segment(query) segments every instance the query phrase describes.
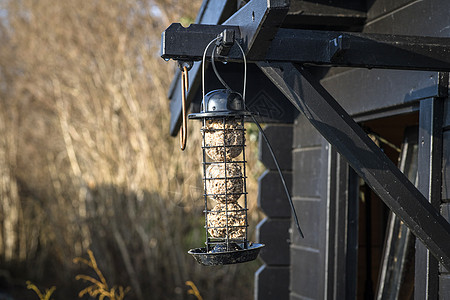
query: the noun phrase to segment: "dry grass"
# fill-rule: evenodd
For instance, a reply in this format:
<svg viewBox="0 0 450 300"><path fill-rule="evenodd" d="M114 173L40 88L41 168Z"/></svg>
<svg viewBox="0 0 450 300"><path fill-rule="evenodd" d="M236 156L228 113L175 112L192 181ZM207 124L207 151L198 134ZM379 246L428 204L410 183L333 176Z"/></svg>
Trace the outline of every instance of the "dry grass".
<svg viewBox="0 0 450 300"><path fill-rule="evenodd" d="M101 300L108 298L111 300L123 300L126 294L130 291L130 287L116 286L109 288L108 284L103 274L99 268L96 260L92 251L88 249L89 260L79 257L74 259L74 263L81 263L89 267L94 271L98 278L97 279L89 275L79 274L74 278L77 280L82 280L91 283L91 285L85 288L78 293L79 298L82 298L84 295L88 295L92 297L97 298Z"/></svg>
<svg viewBox="0 0 450 300"><path fill-rule="evenodd" d="M22 270L21 276L41 282L50 282L58 287L55 298L63 299L79 288L70 283L76 273L71 258L80 256L89 248L95 253L105 275L113 284L118 282L131 286L130 299L182 299L186 297L185 280L191 279L202 287L202 293L209 299L242 299L250 297L252 274L257 264L206 269L197 265L186 253L187 249L200 246L204 240L200 151L200 123L190 122L188 149L183 153L179 150L178 141L168 136L169 114L166 94L175 66L159 59L160 33L169 23L192 18L201 1L118 1L23 0L1 2L5 12L0 23L0 137L0 255L1 267ZM252 177L249 181L249 192L255 197L256 181ZM249 162L256 166L254 154L249 154ZM249 208L254 211L254 197ZM251 221L257 220L257 215L251 215Z"/></svg>
<svg viewBox="0 0 450 300"><path fill-rule="evenodd" d="M186 285L190 287L189 291L188 289L188 294L195 296L197 300L203 300L203 298L200 293L198 289L195 284L191 281L186 281Z"/></svg>
<svg viewBox="0 0 450 300"><path fill-rule="evenodd" d="M26 282L27 289L34 291L37 296L38 296L39 300L50 300L52 295L56 288L55 286L52 287L48 289L46 289L44 293L41 292L37 286L29 281Z"/></svg>

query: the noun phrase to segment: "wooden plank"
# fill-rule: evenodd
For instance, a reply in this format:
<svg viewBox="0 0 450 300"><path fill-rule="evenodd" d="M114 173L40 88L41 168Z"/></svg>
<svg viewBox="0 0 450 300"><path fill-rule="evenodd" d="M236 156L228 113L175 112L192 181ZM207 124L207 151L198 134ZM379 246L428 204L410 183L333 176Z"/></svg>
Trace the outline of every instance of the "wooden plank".
<svg viewBox="0 0 450 300"><path fill-rule="evenodd" d="M273 266L289 266L290 262L289 253L290 240L289 231L291 222L290 219L278 219L264 218L257 226L257 241L266 245L260 252L260 258L264 261L266 265Z"/></svg>
<svg viewBox="0 0 450 300"><path fill-rule="evenodd" d="M223 22L230 16L234 13L237 7L237 0L229 0L225 1L217 0L204 0L196 18L195 23L200 24L207 24L214 25L219 24Z"/></svg>
<svg viewBox="0 0 450 300"><path fill-rule="evenodd" d="M369 22L375 19L387 14L404 6L412 1L413 0L398 0L394 1L390 0L368 0L367 3L367 21Z"/></svg>
<svg viewBox="0 0 450 300"><path fill-rule="evenodd" d="M310 251L291 247L291 265L292 263L290 278L290 289L292 293L309 299L324 299L323 295L324 293L321 277L323 265L320 262L320 255L319 251Z"/></svg>
<svg viewBox="0 0 450 300"><path fill-rule="evenodd" d="M449 130L450 130L450 98L447 98L444 103L444 118L443 125L444 129Z"/></svg>
<svg viewBox="0 0 450 300"><path fill-rule="evenodd" d="M419 127L418 160L418 188L422 193L437 210L440 206L441 182L442 143L442 123L443 103L441 98L431 98L423 100L420 104ZM414 295L415 299L436 299L438 286L438 263L421 241L417 240L415 254L415 276Z"/></svg>
<svg viewBox="0 0 450 300"><path fill-rule="evenodd" d="M296 150L293 154L293 161L296 171L293 175L293 186L292 193L295 197L320 198L321 180L321 167L323 163L321 155L322 149L320 148L309 148L306 150Z"/></svg>
<svg viewBox="0 0 450 300"><path fill-rule="evenodd" d="M450 24L450 2L446 0L434 0L432 1L412 1L408 4L385 15L381 18L377 19L373 22L369 22L364 28L363 32L368 33L399 34L404 35L414 35L440 37L450 37L450 27L447 26Z"/></svg>
<svg viewBox="0 0 450 300"><path fill-rule="evenodd" d="M342 252L345 252L345 239L341 239L342 245L338 246L339 242L338 239L346 235L339 234L339 229L344 229L343 233L345 233L345 219L343 224L339 224L340 219L340 215L343 211L340 206L339 202L340 198L338 195L340 175L338 171L339 167L338 154L332 145L326 145L322 155L325 157L327 167L326 171L327 177L326 184L323 185L323 190L324 200L322 204L322 214L326 215L323 231L320 235L324 236L323 243L320 248L324 255L325 264L324 289L326 289L326 293L325 297L332 300L334 295L337 291L337 277L341 278L341 274L345 274L345 269L341 269L342 265L338 266L339 263L344 263L346 258L342 256Z"/></svg>
<svg viewBox="0 0 450 300"><path fill-rule="evenodd" d="M285 300L289 299L289 267L279 267L263 265L258 270L255 274L255 291L254 300L269 300L276 299Z"/></svg>
<svg viewBox="0 0 450 300"><path fill-rule="evenodd" d="M442 201L445 202L450 202L450 147L450 131L445 131L443 134L443 154L442 177Z"/></svg>
<svg viewBox="0 0 450 300"><path fill-rule="evenodd" d="M438 73L434 72L407 71L395 70L386 70L374 69L370 70L362 69L355 69L347 70L341 73L335 73L330 77L325 77L321 82L327 90L351 116L355 117L359 115L382 110L391 109L395 107L412 105L419 99L438 96L439 95L438 82Z"/></svg>
<svg viewBox="0 0 450 300"><path fill-rule="evenodd" d="M365 1L357 0L327 0L305 1L293 0L291 3L290 9L283 23L283 27L287 28L292 27L297 28L300 26L306 27L319 26L322 28L347 28L364 25L363 24L366 18L365 5Z"/></svg>
<svg viewBox="0 0 450 300"><path fill-rule="evenodd" d="M360 178L352 168L348 168L348 184L347 191L348 189L347 204L348 223L347 230L347 247L346 252L347 258L345 267L347 279L346 282L345 294L347 299L356 299L357 291L358 254L358 230L359 208L359 188Z"/></svg>
<svg viewBox="0 0 450 300"><path fill-rule="evenodd" d="M291 244L312 249L319 249L324 238L322 234L324 230L323 229L326 223L326 215L323 209L323 204L319 201L304 201L294 200L294 206L296 210L300 225L305 236L304 238L299 237L298 231L292 230L291 239Z"/></svg>
<svg viewBox="0 0 450 300"><path fill-rule="evenodd" d="M450 203L445 203L441 204L441 213L446 220L450 221Z"/></svg>
<svg viewBox="0 0 450 300"><path fill-rule="evenodd" d="M292 158L291 153L292 147L293 131L293 127L290 125L270 125L266 127L265 126L264 131L268 139L271 144L279 164L281 170L292 170ZM263 163L265 167L271 170L276 170L276 166L271 155L269 150L263 138L260 135L259 140L259 160Z"/></svg>
<svg viewBox="0 0 450 300"><path fill-rule="evenodd" d="M444 218L450 222L450 203L442 203L441 206L440 211ZM439 267L439 272L441 273L450 274L450 271L448 270L440 264Z"/></svg>
<svg viewBox="0 0 450 300"><path fill-rule="evenodd" d="M343 157L335 152L332 146L329 165L333 166L329 168L330 184L329 198L327 206L329 218L327 222L329 235L328 242L328 254L327 295L327 299L332 299L336 300L345 299L353 299L356 297L353 288L356 284L356 273L352 270L357 261L357 255L354 251L354 243L357 238L356 230L357 218L353 215L352 210L357 208L352 206L360 200L350 189L355 187L350 182L353 178L349 175L351 171ZM335 179L334 185L332 180L333 176Z"/></svg>
<svg viewBox="0 0 450 300"><path fill-rule="evenodd" d="M258 206L268 217L275 218L291 218L291 209L283 186L278 171L273 171L267 170L258 178L258 199L257 197ZM288 171L283 172L286 183L288 187L292 186L292 172Z"/></svg>
<svg viewBox="0 0 450 300"><path fill-rule="evenodd" d="M328 223L327 202L333 200L327 198L327 182L329 178L327 174L328 144L303 116L296 121L295 127L293 161L294 170L293 187L294 204L305 238L301 239L296 232L292 230L291 239L291 299L310 299L304 297L310 297L314 299L320 299L325 297L324 292L328 283L325 274L326 251L328 242L326 228ZM305 281L305 277L315 282L311 285L309 281Z"/></svg>
<svg viewBox="0 0 450 300"><path fill-rule="evenodd" d="M301 225L304 229L306 239L300 239L297 234L292 233L292 241L291 250L296 249L318 253L318 272L316 279L319 292L326 291L326 295L318 297L318 299L352 299L355 294L356 276L355 270L357 257L355 242L357 233L354 228L357 224L353 209L357 207L358 196L355 188L352 184L352 191L349 190L349 179L348 175L349 169L346 161L333 150L328 144L324 143L320 156L323 162L320 167L322 175L322 182L319 189L320 197L316 199L309 199L295 198L295 205ZM303 270L309 266L291 260L292 268ZM291 299L303 299L304 295L299 290L291 292ZM296 283L301 279L292 274L291 281ZM294 173L302 171L298 165L294 163ZM348 204L346 199L350 199Z"/></svg>
<svg viewBox="0 0 450 300"><path fill-rule="evenodd" d="M295 122L294 126L293 143L293 149L298 148L297 149L301 148L316 147L320 146L324 139L320 134L311 124L304 115L299 115Z"/></svg>
<svg viewBox="0 0 450 300"><path fill-rule="evenodd" d="M329 15L335 15L339 14L343 16L351 16L365 18L365 14L366 8L365 1L357 0L318 0L312 1L296 0L292 0L290 8L288 14L296 14Z"/></svg>
<svg viewBox="0 0 450 300"><path fill-rule="evenodd" d="M332 76L326 77L321 81L324 86L352 116L364 113L406 105L419 99L439 96L438 81L438 75L434 72L422 72L387 70L343 69L343 72L333 72ZM450 37L450 13L450 2L445 0L421 1L400 0L394 1L386 0L368 1L368 9L369 19L382 14L383 17L369 22L364 28L363 32L372 33ZM427 16L426 22L422 16Z"/></svg>
<svg viewBox="0 0 450 300"><path fill-rule="evenodd" d="M442 300L446 300L450 299L450 275L440 275L439 278L439 299Z"/></svg>

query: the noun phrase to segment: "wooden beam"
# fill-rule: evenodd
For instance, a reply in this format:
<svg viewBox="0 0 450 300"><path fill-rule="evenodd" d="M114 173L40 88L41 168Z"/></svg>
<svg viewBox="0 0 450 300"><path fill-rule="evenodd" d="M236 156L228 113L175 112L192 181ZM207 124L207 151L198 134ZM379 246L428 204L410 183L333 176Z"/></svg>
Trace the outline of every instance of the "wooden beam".
<svg viewBox="0 0 450 300"><path fill-rule="evenodd" d="M247 53L257 57L264 57L270 43L289 10L289 0L252 0L230 17L224 22L219 33L225 28L234 27L239 26L239 30L235 33L238 38L242 40L243 46ZM171 110L171 118L170 131L171 135L176 135L181 123L181 90L176 78L173 87L173 92L169 94ZM187 96L187 105L189 106L193 100L195 94L200 87L201 63L195 63L193 69L189 72L190 82L190 89ZM167 42L171 39L177 45L178 51L186 48L188 44L191 48L196 46L197 40L195 34L190 36L189 40L180 48L178 39L166 36L167 30L163 33L161 55L164 59L173 58L168 52L169 50ZM217 34L212 35L210 30L201 49L199 57L195 58L185 55L179 56L175 59L193 60L200 60L206 46ZM199 28L199 26L211 27L207 25L192 25L184 30L178 26L176 30L183 33L178 36L182 36L191 29ZM243 58L238 48L235 45L232 49L232 53L238 53L239 57ZM219 0L226 3L227 1ZM257 47L252 46L257 45Z"/></svg>
<svg viewBox="0 0 450 300"><path fill-rule="evenodd" d="M407 225L417 238L421 240L434 257L446 267L450 268L450 225L407 178L385 155L337 102L304 67L288 63L273 63L265 62L257 64L264 72L295 106L299 110L304 113L313 126L325 137L348 162L357 173L399 218Z"/></svg>

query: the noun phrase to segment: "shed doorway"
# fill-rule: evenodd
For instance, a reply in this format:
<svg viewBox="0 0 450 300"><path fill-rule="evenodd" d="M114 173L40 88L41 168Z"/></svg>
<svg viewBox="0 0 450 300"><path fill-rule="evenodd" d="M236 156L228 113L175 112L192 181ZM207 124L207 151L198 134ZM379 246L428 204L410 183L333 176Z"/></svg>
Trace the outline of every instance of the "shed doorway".
<svg viewBox="0 0 450 300"><path fill-rule="evenodd" d="M360 178L358 198L358 225L357 278L356 286L358 299L413 299L414 289L414 251L415 239L404 224L394 215L384 203L368 186L364 181ZM398 165L401 171L407 175L408 179L417 186L418 134L419 112L412 113L371 120L360 123L367 133L392 161Z"/></svg>

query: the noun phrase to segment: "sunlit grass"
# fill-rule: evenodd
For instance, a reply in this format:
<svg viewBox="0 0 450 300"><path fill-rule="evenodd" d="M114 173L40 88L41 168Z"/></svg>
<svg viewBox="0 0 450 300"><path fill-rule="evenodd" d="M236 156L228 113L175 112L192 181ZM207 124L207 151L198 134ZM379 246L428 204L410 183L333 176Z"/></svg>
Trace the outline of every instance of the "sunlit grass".
<svg viewBox="0 0 450 300"><path fill-rule="evenodd" d="M194 295L197 299L198 300L203 300L203 298L200 294L198 289L195 284L191 281L186 281L186 285L190 287L189 291L188 289L188 294Z"/></svg>
<svg viewBox="0 0 450 300"><path fill-rule="evenodd" d="M98 297L99 300L103 300L106 297L112 300L123 300L126 294L130 289L130 287L114 286L110 289L108 285L104 276L100 270L98 266L95 258L92 251L88 249L89 260L79 257L74 259L74 263L81 263L86 265L93 269L99 278L97 279L88 275L79 274L74 278L77 280L84 280L93 284L89 286L80 291L78 295L80 298L87 294L93 297Z"/></svg>
<svg viewBox="0 0 450 300"><path fill-rule="evenodd" d="M27 289L33 290L39 298L41 300L50 300L51 295L52 295L56 288L57 287L53 286L50 288L45 290L45 293L42 293L37 286L29 281L26 281Z"/></svg>

